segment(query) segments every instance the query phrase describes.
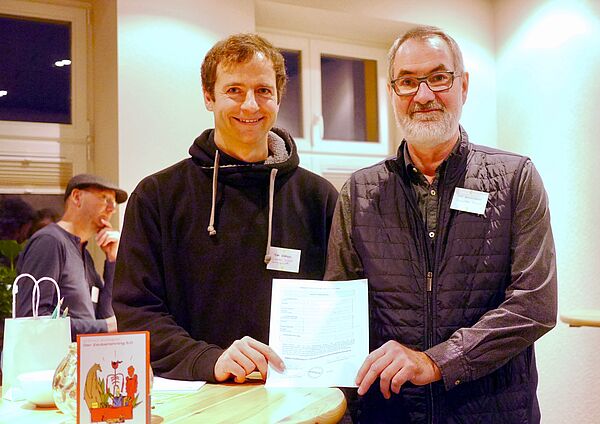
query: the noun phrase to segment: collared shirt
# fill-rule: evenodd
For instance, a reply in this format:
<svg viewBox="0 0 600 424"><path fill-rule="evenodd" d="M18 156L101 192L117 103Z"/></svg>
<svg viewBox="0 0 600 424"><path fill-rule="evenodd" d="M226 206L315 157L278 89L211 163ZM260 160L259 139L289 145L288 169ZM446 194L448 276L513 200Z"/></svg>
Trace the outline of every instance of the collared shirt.
<svg viewBox="0 0 600 424"><path fill-rule="evenodd" d="M419 169L414 164L409 152L407 143L404 144L403 153L404 161L416 199L418 208L420 212L427 232L427 237L433 247L437 233L437 229L439 210L439 206L438 185L440 177L443 173L449 157L458 151L458 147L461 141L460 136L448 157L442 163L436 170L434 180L430 183Z"/></svg>

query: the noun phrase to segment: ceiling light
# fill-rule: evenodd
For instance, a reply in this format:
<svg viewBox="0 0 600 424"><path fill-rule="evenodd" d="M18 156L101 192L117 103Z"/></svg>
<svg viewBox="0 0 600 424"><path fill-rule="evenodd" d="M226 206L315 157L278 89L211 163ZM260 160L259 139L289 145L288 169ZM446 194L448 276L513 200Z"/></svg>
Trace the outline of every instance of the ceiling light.
<svg viewBox="0 0 600 424"><path fill-rule="evenodd" d="M67 59L62 59L64 60L57 61L53 64L56 66L59 67L68 66L72 64L71 60Z"/></svg>

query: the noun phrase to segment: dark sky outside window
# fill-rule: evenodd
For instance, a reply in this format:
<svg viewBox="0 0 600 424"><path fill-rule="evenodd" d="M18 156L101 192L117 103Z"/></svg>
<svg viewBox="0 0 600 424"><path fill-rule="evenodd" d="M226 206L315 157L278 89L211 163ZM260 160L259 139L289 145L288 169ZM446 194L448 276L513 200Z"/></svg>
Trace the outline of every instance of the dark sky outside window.
<svg viewBox="0 0 600 424"><path fill-rule="evenodd" d="M72 120L71 115L71 65L57 66L56 62L71 60L71 26L70 22L39 20L4 15L0 15L0 120L70 124Z"/></svg>

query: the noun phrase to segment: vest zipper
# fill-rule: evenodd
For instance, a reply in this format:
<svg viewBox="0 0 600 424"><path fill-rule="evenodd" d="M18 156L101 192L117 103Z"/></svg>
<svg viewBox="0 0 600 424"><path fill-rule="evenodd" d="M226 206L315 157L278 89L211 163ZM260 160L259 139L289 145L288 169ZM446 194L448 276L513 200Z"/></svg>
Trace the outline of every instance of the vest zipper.
<svg viewBox="0 0 600 424"><path fill-rule="evenodd" d="M438 213L437 220L436 237L433 248L432 255L432 262L429 264L432 270L438 269L440 261L442 235L447 223L445 223L446 215L446 210L443 208L446 203L447 190L445 188L446 173L448 165L447 163L442 170L438 182ZM433 271L427 271L427 284L428 322L428 348L431 348L434 342L433 315L434 311L433 302ZM434 389L433 384L429 384L427 390L429 397L429 423L435 423L436 409L434 399Z"/></svg>
<svg viewBox="0 0 600 424"><path fill-rule="evenodd" d="M433 313L432 296L432 289L433 271L427 271L426 278L426 293L427 311L428 309L427 318L427 334L426 338L427 348L431 348L433 339L433 321L432 317ZM428 403L430 404L429 411L429 422L432 423L434 422L434 410L433 389L432 384L428 384L427 387Z"/></svg>
<svg viewBox="0 0 600 424"><path fill-rule="evenodd" d="M426 343L425 350L432 347L433 337L432 317L433 313L432 297L433 281L433 273L431 270L435 265L435 249L432 249L427 239L421 236L417 237L422 245L422 252L426 270L427 268L425 285L426 291L426 327L425 331ZM400 184L402 188L410 206L417 219L417 225L420 229L419 233L423 235L426 233L427 229L424 224L419 209L415 203L414 192L410 186L407 188L404 184ZM426 402L426 413L428 417L428 423L434 423L434 405L432 384L428 384L426 389L427 393Z"/></svg>
<svg viewBox="0 0 600 424"><path fill-rule="evenodd" d="M428 240L421 237L421 241L424 248L423 251L427 271L425 283L426 295L426 330L425 328L426 345L424 350L431 348L433 341L433 306L432 302L433 278L433 271L431 271L435 265L435 249L432 249ZM429 424L434 422L434 405L432 384L428 384L426 390L427 394L426 401L427 405L426 410ZM421 234L425 234L427 230L423 223L423 220L418 208L411 200L410 203L414 212L417 216L421 230Z"/></svg>

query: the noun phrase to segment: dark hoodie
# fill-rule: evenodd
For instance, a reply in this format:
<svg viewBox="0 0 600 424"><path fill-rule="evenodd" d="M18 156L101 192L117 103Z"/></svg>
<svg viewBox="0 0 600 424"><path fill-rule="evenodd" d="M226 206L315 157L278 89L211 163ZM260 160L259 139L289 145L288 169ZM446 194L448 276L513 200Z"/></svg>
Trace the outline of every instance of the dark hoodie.
<svg viewBox="0 0 600 424"><path fill-rule="evenodd" d="M335 188L323 178L301 168L293 138L283 130L274 128L269 138L286 142L283 162L270 164L242 162L218 151L216 180L213 181L217 148L213 138L214 130L206 130L194 142L190 149L191 157L142 180L128 200L117 262L113 302L120 331L149 330L151 334L151 360L154 371L159 375L172 378L214 381L214 365L224 349L246 335L268 344L272 278L323 279L328 237L337 195ZM301 250L299 273L266 270L265 260L269 245ZM270 190L273 196L271 240L269 244L269 228Z"/></svg>

